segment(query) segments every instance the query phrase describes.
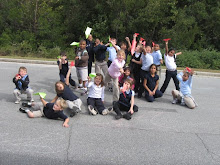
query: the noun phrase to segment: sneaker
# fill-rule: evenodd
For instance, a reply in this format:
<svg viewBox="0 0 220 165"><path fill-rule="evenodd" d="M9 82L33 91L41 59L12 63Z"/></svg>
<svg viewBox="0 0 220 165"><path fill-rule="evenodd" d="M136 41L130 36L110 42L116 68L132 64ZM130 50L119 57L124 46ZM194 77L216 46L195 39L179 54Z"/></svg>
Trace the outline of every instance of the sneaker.
<svg viewBox="0 0 220 165"><path fill-rule="evenodd" d="M181 105L184 106L186 105L185 102L181 102Z"/></svg>
<svg viewBox="0 0 220 165"><path fill-rule="evenodd" d="M32 105L32 103L30 102L23 102L22 105L24 107L31 107Z"/></svg>
<svg viewBox="0 0 220 165"><path fill-rule="evenodd" d="M90 105L88 105L88 109L89 111L92 115L96 115L97 114L97 110L96 112L95 109Z"/></svg>
<svg viewBox="0 0 220 165"><path fill-rule="evenodd" d="M108 108L108 113L111 113L113 111L113 107L109 107L111 108Z"/></svg>
<svg viewBox="0 0 220 165"><path fill-rule="evenodd" d="M131 115L128 113L127 113L123 115L123 119L124 118L128 120L132 119L131 118Z"/></svg>
<svg viewBox="0 0 220 165"><path fill-rule="evenodd" d="M107 115L109 111L106 109L105 108L102 112L102 115Z"/></svg>
<svg viewBox="0 0 220 165"><path fill-rule="evenodd" d="M31 102L34 102L34 99L32 97Z"/></svg>
<svg viewBox="0 0 220 165"><path fill-rule="evenodd" d="M17 99L15 102L15 104L19 104L20 103L20 99Z"/></svg>
<svg viewBox="0 0 220 165"><path fill-rule="evenodd" d="M27 113L24 111L27 109L23 108L19 108L19 111L23 113Z"/></svg>
<svg viewBox="0 0 220 165"><path fill-rule="evenodd" d="M118 114L115 116L116 120L120 119L124 116L122 114Z"/></svg>
<svg viewBox="0 0 220 165"><path fill-rule="evenodd" d="M176 104L178 101L179 100L175 99L172 101L172 104Z"/></svg>
<svg viewBox="0 0 220 165"><path fill-rule="evenodd" d="M77 112L76 111L75 109L70 109L70 117L71 117L75 116Z"/></svg>

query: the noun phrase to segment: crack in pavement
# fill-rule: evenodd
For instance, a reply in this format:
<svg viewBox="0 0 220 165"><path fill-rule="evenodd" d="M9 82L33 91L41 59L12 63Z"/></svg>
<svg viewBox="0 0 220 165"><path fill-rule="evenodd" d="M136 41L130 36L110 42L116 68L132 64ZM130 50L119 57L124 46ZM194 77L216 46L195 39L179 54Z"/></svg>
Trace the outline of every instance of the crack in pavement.
<svg viewBox="0 0 220 165"><path fill-rule="evenodd" d="M213 152L209 150L208 146L207 146L203 140L199 135L200 134L196 133L195 134L202 143L205 148L206 149L208 154L210 154L211 157L213 161L220 163L220 160L216 160L213 156L214 155L220 158L220 156Z"/></svg>

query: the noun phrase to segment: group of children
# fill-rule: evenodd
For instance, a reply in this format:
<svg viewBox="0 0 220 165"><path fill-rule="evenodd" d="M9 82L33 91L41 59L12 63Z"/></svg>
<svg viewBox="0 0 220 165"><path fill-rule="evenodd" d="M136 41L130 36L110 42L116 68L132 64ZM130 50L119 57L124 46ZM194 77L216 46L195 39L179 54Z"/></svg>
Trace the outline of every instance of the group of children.
<svg viewBox="0 0 220 165"><path fill-rule="evenodd" d="M108 43L105 45L97 38L93 44L92 39L93 41L92 35L89 35L88 39L80 41L80 45L76 52L75 63L76 73L78 80L78 87L75 81L71 77L71 70L74 65L69 65L66 53L62 51L57 62L60 72L59 71L60 81L55 82L55 87L56 95L52 101L48 103L40 96L41 103L35 103L33 99L33 90L28 87L29 81L26 67L20 67L18 73L13 79L16 86L14 93L16 99L15 104L20 103L21 99L18 95L25 93L27 94L28 103L23 102L20 111L28 114L29 117L32 118L44 116L50 119L55 119L60 118L64 120L63 126L68 127L69 118L63 113L64 109L68 108L70 112L70 117L81 111L82 100L76 96L69 86L70 85L74 86L75 90L79 88L83 90L83 93L88 95L87 100L88 112L93 115L99 114L106 115L114 110L116 119L124 118L130 120L133 113L138 111L138 106L134 104L134 99L136 94L140 99L145 93L145 99L150 102L154 102L155 98L162 97L168 85L171 78L173 78L176 89L172 91L173 99L173 104L180 102L181 104L193 109L197 106L191 94L193 70L187 69L177 75L176 65L175 60L176 56L182 54L181 52L175 54L175 49L168 49L168 41L165 41L166 47L166 51L164 56L164 60L166 65L166 73L165 80L160 90L159 89L159 80L161 76L161 64L163 64L163 59L160 50L160 44L148 45L141 39L138 44L136 40L137 36L138 35L134 34L132 44L127 36L126 38L127 44L124 42L121 43L120 47L116 45L117 41L115 38L110 39ZM113 93L113 108L106 108L104 104L105 85L112 89ZM92 70L91 68L93 60L95 63L95 76L93 79L89 76ZM129 52L131 52L131 59L129 66L125 66ZM109 51L109 57L106 63L106 51ZM179 82L181 83L181 87L179 87Z"/></svg>

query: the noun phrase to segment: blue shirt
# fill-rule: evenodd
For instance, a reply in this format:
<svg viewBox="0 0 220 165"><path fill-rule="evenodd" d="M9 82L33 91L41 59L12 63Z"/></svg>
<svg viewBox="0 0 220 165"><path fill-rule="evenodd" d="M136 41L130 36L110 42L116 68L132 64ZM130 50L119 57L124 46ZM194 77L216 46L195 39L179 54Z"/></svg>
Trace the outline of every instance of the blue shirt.
<svg viewBox="0 0 220 165"><path fill-rule="evenodd" d="M156 65L160 65L160 63L161 65L160 60L162 60L162 55L160 51L161 50L156 50L158 51L154 51L152 54L153 58L153 63Z"/></svg>
<svg viewBox="0 0 220 165"><path fill-rule="evenodd" d="M116 49L112 46L113 47L108 47L107 50L109 52L109 56L108 60L112 61L113 62L117 55ZM120 47L118 46L116 46L119 51L120 49Z"/></svg>
<svg viewBox="0 0 220 165"><path fill-rule="evenodd" d="M180 72L177 76L178 81L179 79L180 85L180 91L184 96L189 95L191 95L192 83L192 77L190 74L188 80L184 81L183 82L182 75L183 77L183 72Z"/></svg>

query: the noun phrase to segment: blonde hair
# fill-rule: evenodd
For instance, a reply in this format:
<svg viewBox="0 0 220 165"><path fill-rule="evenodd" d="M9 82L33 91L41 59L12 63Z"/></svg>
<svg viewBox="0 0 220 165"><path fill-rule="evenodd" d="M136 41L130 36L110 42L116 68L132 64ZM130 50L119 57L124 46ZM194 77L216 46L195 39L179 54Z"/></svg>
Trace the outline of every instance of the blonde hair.
<svg viewBox="0 0 220 165"><path fill-rule="evenodd" d="M123 55L124 59L126 58L125 51L123 50L119 50L117 53L117 57L119 54Z"/></svg>
<svg viewBox="0 0 220 165"><path fill-rule="evenodd" d="M66 109L68 106L66 102L63 98L58 98L56 101L56 103L60 105L61 109Z"/></svg>
<svg viewBox="0 0 220 165"><path fill-rule="evenodd" d="M27 73L27 68L23 66L21 66L18 71L19 73L20 71L21 70L25 70Z"/></svg>

